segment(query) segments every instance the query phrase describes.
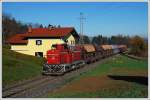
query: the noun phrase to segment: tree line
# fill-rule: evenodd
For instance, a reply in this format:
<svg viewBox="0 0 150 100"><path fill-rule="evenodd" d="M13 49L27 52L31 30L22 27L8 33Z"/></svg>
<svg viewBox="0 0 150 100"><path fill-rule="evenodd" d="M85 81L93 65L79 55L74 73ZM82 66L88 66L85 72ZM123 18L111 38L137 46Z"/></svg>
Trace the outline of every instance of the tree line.
<svg viewBox="0 0 150 100"><path fill-rule="evenodd" d="M26 31L28 27L28 25L26 24L20 23L22 22L17 21L9 15L5 14L3 14L2 17L2 39L4 44L5 40L11 36L12 36L17 33L22 33Z"/></svg>
<svg viewBox="0 0 150 100"><path fill-rule="evenodd" d="M84 35L83 38L84 43L86 44L91 43L95 45L110 44L117 45L126 44L124 45L129 45L129 40L132 39L128 36L119 35L108 37L100 35L99 35L92 37L91 37Z"/></svg>

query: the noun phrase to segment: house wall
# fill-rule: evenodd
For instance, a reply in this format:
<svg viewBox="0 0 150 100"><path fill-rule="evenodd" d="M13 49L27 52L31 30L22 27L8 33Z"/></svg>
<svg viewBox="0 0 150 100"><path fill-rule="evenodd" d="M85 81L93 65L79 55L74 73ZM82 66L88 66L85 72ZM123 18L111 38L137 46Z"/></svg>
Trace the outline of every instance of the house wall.
<svg viewBox="0 0 150 100"><path fill-rule="evenodd" d="M35 52L43 52L44 57L45 56L47 51L53 48L50 47L54 44L59 44L64 43L64 41L60 39L43 39L37 38L39 39L28 39L28 44L26 45L11 45L11 50L13 50L17 52L29 55L31 55L35 56ZM67 40L68 40L68 44L71 44L71 41L75 41L75 38L71 35L70 35ZM36 45L36 40L42 40L42 45Z"/></svg>
<svg viewBox="0 0 150 100"><path fill-rule="evenodd" d="M75 38L72 36L74 35L70 35L67 40L68 40L68 44L74 45L75 43Z"/></svg>

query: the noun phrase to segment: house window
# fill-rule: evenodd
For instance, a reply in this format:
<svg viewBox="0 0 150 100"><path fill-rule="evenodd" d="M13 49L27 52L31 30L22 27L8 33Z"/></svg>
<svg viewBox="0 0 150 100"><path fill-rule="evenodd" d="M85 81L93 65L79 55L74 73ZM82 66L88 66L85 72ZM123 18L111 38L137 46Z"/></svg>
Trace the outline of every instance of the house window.
<svg viewBox="0 0 150 100"><path fill-rule="evenodd" d="M72 41L71 39L71 43L72 45Z"/></svg>
<svg viewBox="0 0 150 100"><path fill-rule="evenodd" d="M73 44L75 44L74 40L73 42L72 40Z"/></svg>
<svg viewBox="0 0 150 100"><path fill-rule="evenodd" d="M42 45L42 40L36 40L36 45Z"/></svg>
<svg viewBox="0 0 150 100"><path fill-rule="evenodd" d="M43 52L35 52L35 56L39 57L43 57Z"/></svg>
<svg viewBox="0 0 150 100"><path fill-rule="evenodd" d="M75 44L75 43L72 39L71 44Z"/></svg>

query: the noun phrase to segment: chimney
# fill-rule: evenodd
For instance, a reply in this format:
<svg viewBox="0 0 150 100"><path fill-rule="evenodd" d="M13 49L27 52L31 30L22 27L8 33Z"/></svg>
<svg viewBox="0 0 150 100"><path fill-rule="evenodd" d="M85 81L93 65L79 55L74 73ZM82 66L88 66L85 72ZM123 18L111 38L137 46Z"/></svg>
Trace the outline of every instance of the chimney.
<svg viewBox="0 0 150 100"><path fill-rule="evenodd" d="M29 25L28 30L29 33L33 32L32 31L32 27L33 26Z"/></svg>
<svg viewBox="0 0 150 100"><path fill-rule="evenodd" d="M48 27L49 31L50 30L52 29L52 25L49 24Z"/></svg>

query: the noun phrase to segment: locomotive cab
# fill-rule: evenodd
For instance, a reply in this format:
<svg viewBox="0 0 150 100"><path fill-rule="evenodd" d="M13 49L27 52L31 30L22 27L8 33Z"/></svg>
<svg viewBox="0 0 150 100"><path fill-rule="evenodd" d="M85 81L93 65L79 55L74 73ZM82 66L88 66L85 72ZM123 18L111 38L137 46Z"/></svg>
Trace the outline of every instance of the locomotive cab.
<svg viewBox="0 0 150 100"><path fill-rule="evenodd" d="M52 47L53 49L52 50L48 50L47 52L46 59L47 60L47 64L67 64L72 62L71 56L71 52L66 44L60 44L62 45L59 44L57 45L53 45Z"/></svg>

